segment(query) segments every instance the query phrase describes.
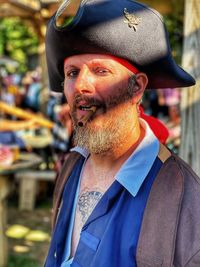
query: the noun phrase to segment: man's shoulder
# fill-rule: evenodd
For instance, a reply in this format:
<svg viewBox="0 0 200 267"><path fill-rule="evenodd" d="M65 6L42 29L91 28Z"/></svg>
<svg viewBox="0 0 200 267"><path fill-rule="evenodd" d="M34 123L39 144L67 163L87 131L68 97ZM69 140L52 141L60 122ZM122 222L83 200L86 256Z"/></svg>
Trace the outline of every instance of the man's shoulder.
<svg viewBox="0 0 200 267"><path fill-rule="evenodd" d="M164 163L166 166L169 172L176 172L180 174L178 175L181 175L184 181L184 186L194 186L198 189L200 190L200 178L191 167L188 163L187 163L181 158L179 156L172 153L172 155L169 159L169 160Z"/></svg>
<svg viewBox="0 0 200 267"><path fill-rule="evenodd" d="M171 153L171 155L163 164L158 175L156 180L157 180L158 185L157 189L162 191L163 190L163 186L172 187L182 191L182 207L190 208L189 209L190 211L192 207L193 208L198 209L199 216L200 214L200 178L195 172L189 165L188 163L187 163L177 155Z"/></svg>
<svg viewBox="0 0 200 267"><path fill-rule="evenodd" d="M164 162L157 178L158 184L161 184L156 188L162 191L163 185L164 185L170 188L171 187L176 190L180 190L181 188L182 194L181 192L182 197L181 206L181 213L187 213L193 214L194 217L198 216L200 220L200 178L190 166L182 159L178 156L172 153L172 155Z"/></svg>

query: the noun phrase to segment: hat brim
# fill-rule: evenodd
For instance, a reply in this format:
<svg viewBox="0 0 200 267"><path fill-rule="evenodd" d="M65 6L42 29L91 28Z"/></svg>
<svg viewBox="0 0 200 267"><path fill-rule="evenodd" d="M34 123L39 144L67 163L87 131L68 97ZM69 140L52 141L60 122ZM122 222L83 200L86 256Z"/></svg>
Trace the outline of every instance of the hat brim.
<svg viewBox="0 0 200 267"><path fill-rule="evenodd" d="M59 92L63 90L62 85L64 78L63 65L65 57L81 54L107 54L122 58L127 60L142 72L146 73L149 81L147 87L148 89L186 87L196 84L194 78L177 65L172 56L167 31L161 17L157 12L142 4L134 1L118 0L92 1L92 5L88 0L83 1L77 14L68 26L59 29L56 25L56 17L53 16L48 25L46 37L46 46L47 62L49 77L50 89ZM136 30L128 26L123 13L124 7L129 11L130 15L142 20L137 26Z"/></svg>

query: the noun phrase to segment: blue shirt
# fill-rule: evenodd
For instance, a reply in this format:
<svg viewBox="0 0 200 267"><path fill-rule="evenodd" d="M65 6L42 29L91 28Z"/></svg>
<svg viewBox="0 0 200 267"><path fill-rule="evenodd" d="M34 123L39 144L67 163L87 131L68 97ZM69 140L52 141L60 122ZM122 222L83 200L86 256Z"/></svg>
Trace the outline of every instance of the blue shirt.
<svg viewBox="0 0 200 267"><path fill-rule="evenodd" d="M119 182L133 197L135 197L148 174L158 154L159 150L159 142L153 133L148 125L144 120L140 119L140 123L145 130L145 136L141 142L131 155L123 164L120 169L115 176L115 180ZM70 267L73 260L73 258L69 259L70 254L71 250L71 246L72 234L75 216L76 206L78 198L80 186L81 174L80 177L76 192L76 196L74 202L73 210L71 216L70 224L69 229L67 235L65 248L63 256L63 261L61 267ZM83 155L86 160L88 156L88 152L84 149L77 147L71 149L78 152Z"/></svg>

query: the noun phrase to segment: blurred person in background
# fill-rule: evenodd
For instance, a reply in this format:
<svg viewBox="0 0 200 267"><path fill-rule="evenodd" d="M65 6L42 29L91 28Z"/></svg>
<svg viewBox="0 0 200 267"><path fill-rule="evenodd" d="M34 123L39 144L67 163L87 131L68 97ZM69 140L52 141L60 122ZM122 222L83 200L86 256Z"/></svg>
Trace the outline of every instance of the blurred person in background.
<svg viewBox="0 0 200 267"><path fill-rule="evenodd" d="M180 102L180 90L177 88L165 88L167 89L162 89L158 90L158 101L160 106L165 106L167 107L169 120L170 125L175 126L180 123L180 106L179 108Z"/></svg>

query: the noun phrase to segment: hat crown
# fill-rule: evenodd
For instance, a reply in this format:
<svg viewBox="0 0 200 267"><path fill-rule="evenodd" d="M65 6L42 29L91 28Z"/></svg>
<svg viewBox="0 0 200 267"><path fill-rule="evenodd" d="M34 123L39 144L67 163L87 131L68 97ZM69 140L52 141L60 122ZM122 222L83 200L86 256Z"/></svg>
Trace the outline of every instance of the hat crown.
<svg viewBox="0 0 200 267"><path fill-rule="evenodd" d="M58 26L58 21L66 11L70 1L65 1L54 17L53 16L48 26L46 40L47 62L50 80L50 85L52 89L57 91L60 84L64 78L63 69L64 58L74 55L90 53L103 54L110 54L127 60L140 70L146 73L149 79L148 88L160 88L189 86L195 83L193 78L179 67L173 60L169 43L168 33L163 22L162 17L157 11L141 3L131 0L83 0L73 19L64 22L62 26Z"/></svg>

